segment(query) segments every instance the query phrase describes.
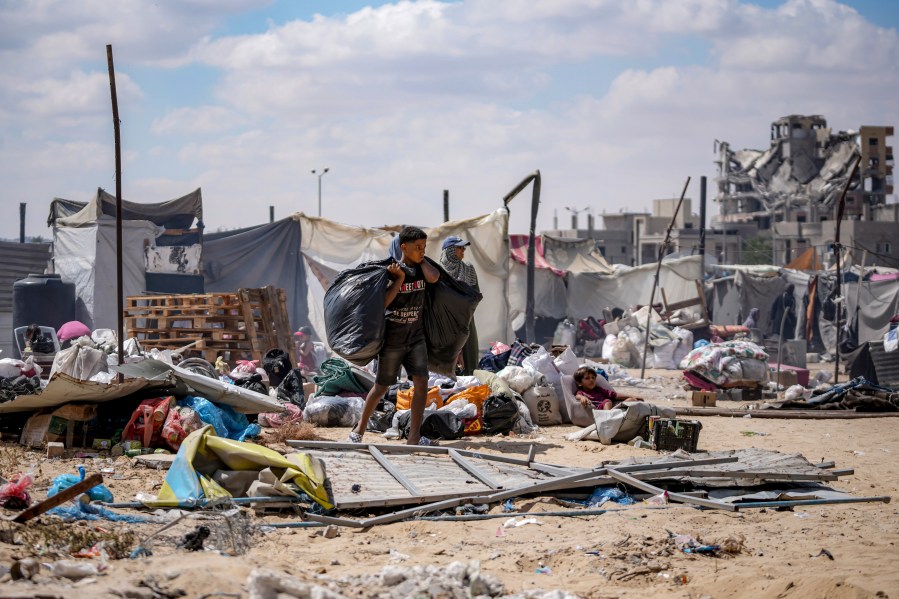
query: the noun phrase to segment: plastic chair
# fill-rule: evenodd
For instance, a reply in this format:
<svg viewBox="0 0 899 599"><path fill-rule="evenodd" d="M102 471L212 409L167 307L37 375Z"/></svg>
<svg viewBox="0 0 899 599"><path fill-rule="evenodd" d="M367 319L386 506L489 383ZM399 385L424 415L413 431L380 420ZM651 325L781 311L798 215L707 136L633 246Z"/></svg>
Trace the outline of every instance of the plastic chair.
<svg viewBox="0 0 899 599"><path fill-rule="evenodd" d="M43 353L35 352L32 354L34 361L42 370L40 377L43 380L49 380L50 375L56 354L60 351L61 346L56 334L55 328L46 326L39 326L42 335L49 336L54 345L54 349L53 353ZM28 326L14 328L14 336L19 356L22 357L25 347L24 335L28 328Z"/></svg>
<svg viewBox="0 0 899 599"><path fill-rule="evenodd" d="M62 348L57 337L55 328L47 326L39 326L41 334L51 337L54 347L54 351L51 353L35 353L36 356L53 356ZM29 326L22 326L14 329L14 337L19 355L23 355L25 348L25 340L24 336Z"/></svg>

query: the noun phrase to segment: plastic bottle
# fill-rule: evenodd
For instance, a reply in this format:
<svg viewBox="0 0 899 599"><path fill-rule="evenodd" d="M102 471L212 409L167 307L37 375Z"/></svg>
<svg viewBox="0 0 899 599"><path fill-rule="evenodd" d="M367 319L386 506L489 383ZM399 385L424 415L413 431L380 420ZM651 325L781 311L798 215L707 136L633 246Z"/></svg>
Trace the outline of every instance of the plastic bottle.
<svg viewBox="0 0 899 599"><path fill-rule="evenodd" d="M572 348L575 348L577 336L576 333L576 326L567 318L558 324L554 334L553 343L555 345L567 345Z"/></svg>

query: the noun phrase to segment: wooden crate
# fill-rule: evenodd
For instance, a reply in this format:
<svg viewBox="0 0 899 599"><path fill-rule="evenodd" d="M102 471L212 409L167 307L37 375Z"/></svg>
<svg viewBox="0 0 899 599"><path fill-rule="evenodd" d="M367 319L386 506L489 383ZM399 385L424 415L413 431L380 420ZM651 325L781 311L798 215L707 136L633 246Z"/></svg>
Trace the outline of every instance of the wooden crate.
<svg viewBox="0 0 899 599"><path fill-rule="evenodd" d="M245 357L260 360L269 349L277 348L286 349L295 365L297 361L296 351L286 307L286 292L282 289L268 286L260 289L241 288L235 293L215 293L180 295L164 294L127 297L124 313L124 323L128 336L136 337L145 348L177 349L190 345L189 352L212 362L220 355L227 353L226 360L233 361Z"/></svg>

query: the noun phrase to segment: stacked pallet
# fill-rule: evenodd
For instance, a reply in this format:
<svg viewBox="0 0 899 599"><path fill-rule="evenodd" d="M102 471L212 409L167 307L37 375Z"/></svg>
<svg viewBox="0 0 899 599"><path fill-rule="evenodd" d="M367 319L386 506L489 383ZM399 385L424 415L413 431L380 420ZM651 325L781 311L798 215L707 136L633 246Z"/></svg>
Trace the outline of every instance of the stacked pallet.
<svg viewBox="0 0 899 599"><path fill-rule="evenodd" d="M162 294L127 297L124 313L124 324L128 336L137 338L144 348L179 349L189 346L185 352L191 352L213 363L219 356L232 363L239 359L261 359L268 350L278 348L288 351L294 364L298 361L286 307L286 292L282 289L268 286L255 289L240 289L235 293L213 293L182 295Z"/></svg>

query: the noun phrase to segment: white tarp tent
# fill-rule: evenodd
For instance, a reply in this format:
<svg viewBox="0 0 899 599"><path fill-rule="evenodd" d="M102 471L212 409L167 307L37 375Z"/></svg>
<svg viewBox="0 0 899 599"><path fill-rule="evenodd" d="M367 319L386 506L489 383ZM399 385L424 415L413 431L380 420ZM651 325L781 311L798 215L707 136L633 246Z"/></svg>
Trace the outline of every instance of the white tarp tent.
<svg viewBox="0 0 899 599"><path fill-rule="evenodd" d="M118 309L116 275L116 219L102 215L98 220L78 226L54 226L54 269L65 280L75 283L78 303L75 317L93 329L102 328L116 329ZM124 220L122 224L123 245L122 250L123 291L125 296L142 294L146 287L145 274L145 246L152 243L162 233L163 228L145 220Z"/></svg>
<svg viewBox="0 0 899 599"><path fill-rule="evenodd" d="M649 304L657 264L647 264L636 267L617 265L615 274L604 274L593 272L573 272L568 274L568 317L578 319L599 315L604 307L617 307L624 308L638 304ZM694 281L701 281L703 277L702 259L700 255L663 261L659 275L659 287L664 288L668 302L676 302L696 297L696 289ZM657 289L655 301L661 303L661 293Z"/></svg>

